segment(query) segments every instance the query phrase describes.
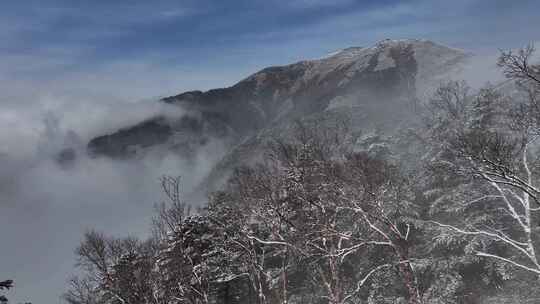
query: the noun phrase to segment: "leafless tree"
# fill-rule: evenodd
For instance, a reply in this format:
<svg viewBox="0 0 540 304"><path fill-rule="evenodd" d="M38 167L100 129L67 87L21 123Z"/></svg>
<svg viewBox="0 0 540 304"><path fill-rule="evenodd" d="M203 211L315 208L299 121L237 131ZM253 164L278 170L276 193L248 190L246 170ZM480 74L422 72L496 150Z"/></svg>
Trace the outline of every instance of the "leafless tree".
<svg viewBox="0 0 540 304"><path fill-rule="evenodd" d="M162 189L168 200L156 206L156 215L153 220L154 241L157 245L155 266L156 278L154 282L155 298L164 303L206 304L212 302L211 298L218 284L224 284L236 278L228 272L227 258L223 253L223 229L210 221L206 215L198 214L190 214L190 206L181 200L180 189L180 177L164 176L161 180Z"/></svg>
<svg viewBox="0 0 540 304"><path fill-rule="evenodd" d="M540 85L540 65L531 63L532 56L534 55L535 50L534 45L530 44L527 46L520 49L516 52L510 51L503 51L498 61L498 65L502 68L505 76L510 79L532 83L537 86Z"/></svg>
<svg viewBox="0 0 540 304"><path fill-rule="evenodd" d="M100 303L100 297L96 287L91 281L85 278L74 277L69 280L69 288L67 292L63 295L63 299L67 302L71 304L96 304Z"/></svg>
<svg viewBox="0 0 540 304"><path fill-rule="evenodd" d="M190 206L181 199L181 179L179 176L175 177L171 176L163 176L160 181L161 188L167 199L167 201L156 204L155 209L156 214L152 220L153 238L157 240L163 240L167 238L167 234L174 231L180 226L183 221L190 213Z"/></svg>
<svg viewBox="0 0 540 304"><path fill-rule="evenodd" d="M412 187L407 178L400 173L397 167L383 160L371 157L364 153L357 153L348 156L345 166L347 170L348 186L352 195L341 209L354 212L356 225L366 227L359 239L347 248L343 248L341 252L343 258L363 246L377 246L388 249L388 262L383 264L371 265L369 270L357 284L356 292L373 275L378 271L390 268L397 267L408 294L408 303L420 303L421 299L416 275L413 266L413 259L410 255L410 250L412 246L411 238L414 233L418 216L417 208L413 202L414 197ZM346 238L349 232L341 236Z"/></svg>
<svg viewBox="0 0 540 304"><path fill-rule="evenodd" d="M255 176L255 170L238 170L234 177L230 182L227 190L220 193L215 193L209 208L209 215L212 221L221 227L227 236L224 245L228 257L236 262L236 269L227 279L246 277L250 281L251 289L255 291L258 304L265 304L269 302L269 297L272 290L271 282L274 278L267 267L268 259L275 253L276 249L288 244L282 241L275 240L269 236L269 231L261 220L267 220L266 216L261 218L260 201L249 201L255 194L257 198L263 198L262 187L270 186L267 182L262 183L261 176Z"/></svg>
<svg viewBox="0 0 540 304"><path fill-rule="evenodd" d="M353 303L369 279L381 271L398 269L408 290L410 303L419 303L419 293L409 254L409 237L413 230L412 223L407 222L406 216L414 216L406 183L400 183L395 168L383 161L349 151L352 141L348 134L340 129L325 128L321 134L317 128L308 128L299 122L293 141L275 140L266 163L255 167L238 170L224 194L228 207L235 206L237 216L223 226L243 224L235 229L240 232L235 242L248 256L249 273L254 289L259 293L259 303L266 303L272 281L281 276L281 284L274 289L280 291L282 304L287 302L287 256L295 256L309 266L312 285L317 286L320 297L334 304ZM356 258L374 246L388 248L386 263L363 265L363 274L351 272ZM269 261L277 258L284 263L273 272ZM277 272L278 276L270 275Z"/></svg>
<svg viewBox="0 0 540 304"><path fill-rule="evenodd" d="M448 164L448 168L469 181L467 191L459 196L454 209L465 213L467 221L462 223L446 223L434 220L435 224L457 234L471 237L479 242L474 251L477 256L495 259L540 276L540 265L538 261L538 230L536 226L537 214L540 209L540 192L537 165L538 146L537 139L539 133L537 96L540 85L540 68L529 63L535 48L529 46L517 52L503 52L499 60L499 65L510 81L514 81L526 92L524 100L507 98L499 99L497 93L482 96L487 99L467 97L463 113L470 116L457 118L461 125L450 132L438 134L448 137L443 141L446 150L444 160ZM493 123L475 124L473 110L488 103L492 106L498 100L504 100L507 111L501 111L493 121L499 121L498 125ZM443 96L440 100L450 103L458 98ZM451 90L454 97L464 92L455 88ZM492 250L491 242L505 250ZM446 112L452 114L449 108Z"/></svg>
<svg viewBox="0 0 540 304"><path fill-rule="evenodd" d="M76 251L78 258L78 264L84 272L85 278L71 280L71 288L66 295L66 299L90 301L89 297L100 296L91 300L97 303L120 303L124 304L135 303L155 303L152 295L151 276L153 265L153 251L150 243L131 238L116 239L107 237L103 234L95 231L88 231Z"/></svg>
<svg viewBox="0 0 540 304"><path fill-rule="evenodd" d="M204 237L196 231L199 227L190 215L189 206L180 199L180 177L164 176L161 180L161 187L168 200L156 206L156 215L153 219L152 237L144 242L133 237L122 238L114 238L92 230L85 233L83 240L77 249L78 265L82 271L82 277L70 280L70 287L64 298L71 303L94 303L129 304L150 303L154 304L169 303L209 303L208 269L205 267L207 260L202 260L200 255L202 248L197 247L197 237ZM170 279L166 273L172 273L176 276ZM165 262L167 267L163 268ZM168 283L177 284L173 286Z"/></svg>

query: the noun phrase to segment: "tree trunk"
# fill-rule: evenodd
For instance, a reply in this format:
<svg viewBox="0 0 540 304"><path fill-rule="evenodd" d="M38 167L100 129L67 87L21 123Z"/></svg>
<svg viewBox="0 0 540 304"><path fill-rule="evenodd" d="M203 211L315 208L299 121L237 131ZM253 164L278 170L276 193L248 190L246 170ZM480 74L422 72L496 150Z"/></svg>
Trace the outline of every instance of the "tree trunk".
<svg viewBox="0 0 540 304"><path fill-rule="evenodd" d="M224 304L230 304L230 299L229 288L229 284L231 283L227 282L225 284L224 302Z"/></svg>
<svg viewBox="0 0 540 304"><path fill-rule="evenodd" d="M405 286L407 290L408 296L408 304L420 304L419 292L416 279L412 268L409 262L407 262L409 258L408 253L408 245L405 240L401 246L397 246L396 250L399 257L399 270L403 278Z"/></svg>

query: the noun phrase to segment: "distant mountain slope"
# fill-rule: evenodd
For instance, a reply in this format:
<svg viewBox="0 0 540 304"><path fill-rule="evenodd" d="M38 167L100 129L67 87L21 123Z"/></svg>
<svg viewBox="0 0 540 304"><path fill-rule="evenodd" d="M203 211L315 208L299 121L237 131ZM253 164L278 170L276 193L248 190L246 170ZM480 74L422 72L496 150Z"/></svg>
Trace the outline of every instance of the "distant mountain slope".
<svg viewBox="0 0 540 304"><path fill-rule="evenodd" d="M256 146L261 136L272 133L272 129L278 130L279 126L298 118L327 113L343 112L352 115L353 121L360 127L375 125L382 128L395 128L397 122L408 119L419 93L461 66L469 57L468 53L423 40L384 40L369 48L354 47L345 49L320 59L299 62L290 65L265 68L230 87L205 91L192 91L165 98L160 101L182 107L188 114L176 122L157 117L111 134L98 137L89 142L88 149L92 155L119 158L129 158L151 146L162 145L187 157L210 139L217 138L224 141L229 150L216 168L228 168L246 159L239 154L250 155L248 146Z"/></svg>

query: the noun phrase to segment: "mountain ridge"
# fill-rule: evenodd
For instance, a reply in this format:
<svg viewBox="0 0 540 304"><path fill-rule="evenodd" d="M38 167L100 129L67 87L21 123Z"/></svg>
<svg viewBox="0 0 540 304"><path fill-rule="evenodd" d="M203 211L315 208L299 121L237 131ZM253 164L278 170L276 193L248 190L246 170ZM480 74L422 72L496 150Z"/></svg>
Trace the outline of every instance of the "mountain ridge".
<svg viewBox="0 0 540 304"><path fill-rule="evenodd" d="M361 120L358 127L366 127L368 121L383 126L395 127L397 121L405 119L418 100L419 92L435 84L453 70L459 69L470 57L469 53L437 44L431 41L422 39L390 40L386 39L370 47L350 47L319 59L305 60L282 66L271 66L252 74L229 87L200 91L189 91L160 99L160 101L181 107L187 114L177 121L167 122L159 116L110 134L94 138L88 144L88 151L94 156L105 156L115 158L130 158L140 154L144 155L146 147L157 145L172 147L191 147L189 153L175 151L183 157L192 157L198 147L213 139L223 140L228 148L223 154L223 159L231 159L229 154L242 149L241 145L249 142L261 132L278 127L296 119L332 112L346 112ZM224 167L219 164L212 164L216 167ZM239 165L235 163L225 167Z"/></svg>

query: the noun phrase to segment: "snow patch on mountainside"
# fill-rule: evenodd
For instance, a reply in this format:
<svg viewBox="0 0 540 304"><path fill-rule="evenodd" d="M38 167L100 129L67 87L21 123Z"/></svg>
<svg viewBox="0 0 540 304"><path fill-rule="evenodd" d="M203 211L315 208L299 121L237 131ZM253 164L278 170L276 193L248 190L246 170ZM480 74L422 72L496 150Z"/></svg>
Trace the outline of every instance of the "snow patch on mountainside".
<svg viewBox="0 0 540 304"><path fill-rule="evenodd" d="M327 111L339 108L348 107L352 107L356 105L356 104L352 98L347 98L343 96L336 96L335 98L331 99L326 109Z"/></svg>
<svg viewBox="0 0 540 304"><path fill-rule="evenodd" d="M379 71L394 67L396 66L396 64L394 60L390 55L388 49L385 50L379 54L377 64L375 68L374 67L374 71Z"/></svg>
<svg viewBox="0 0 540 304"><path fill-rule="evenodd" d="M335 55L322 59L311 61L312 65L306 72L302 80L305 82L308 82L312 80L316 77L320 80L324 79L328 75L332 72L341 69L343 69L352 64L357 63L359 59L363 58L367 59L366 64L361 66L367 67L367 63L369 56L365 56L366 50L365 48L357 47L351 47L336 53Z"/></svg>
<svg viewBox="0 0 540 304"><path fill-rule="evenodd" d="M327 54L317 59L320 60L321 60L333 57L339 54L345 50L343 49L339 49L341 50L334 51Z"/></svg>

